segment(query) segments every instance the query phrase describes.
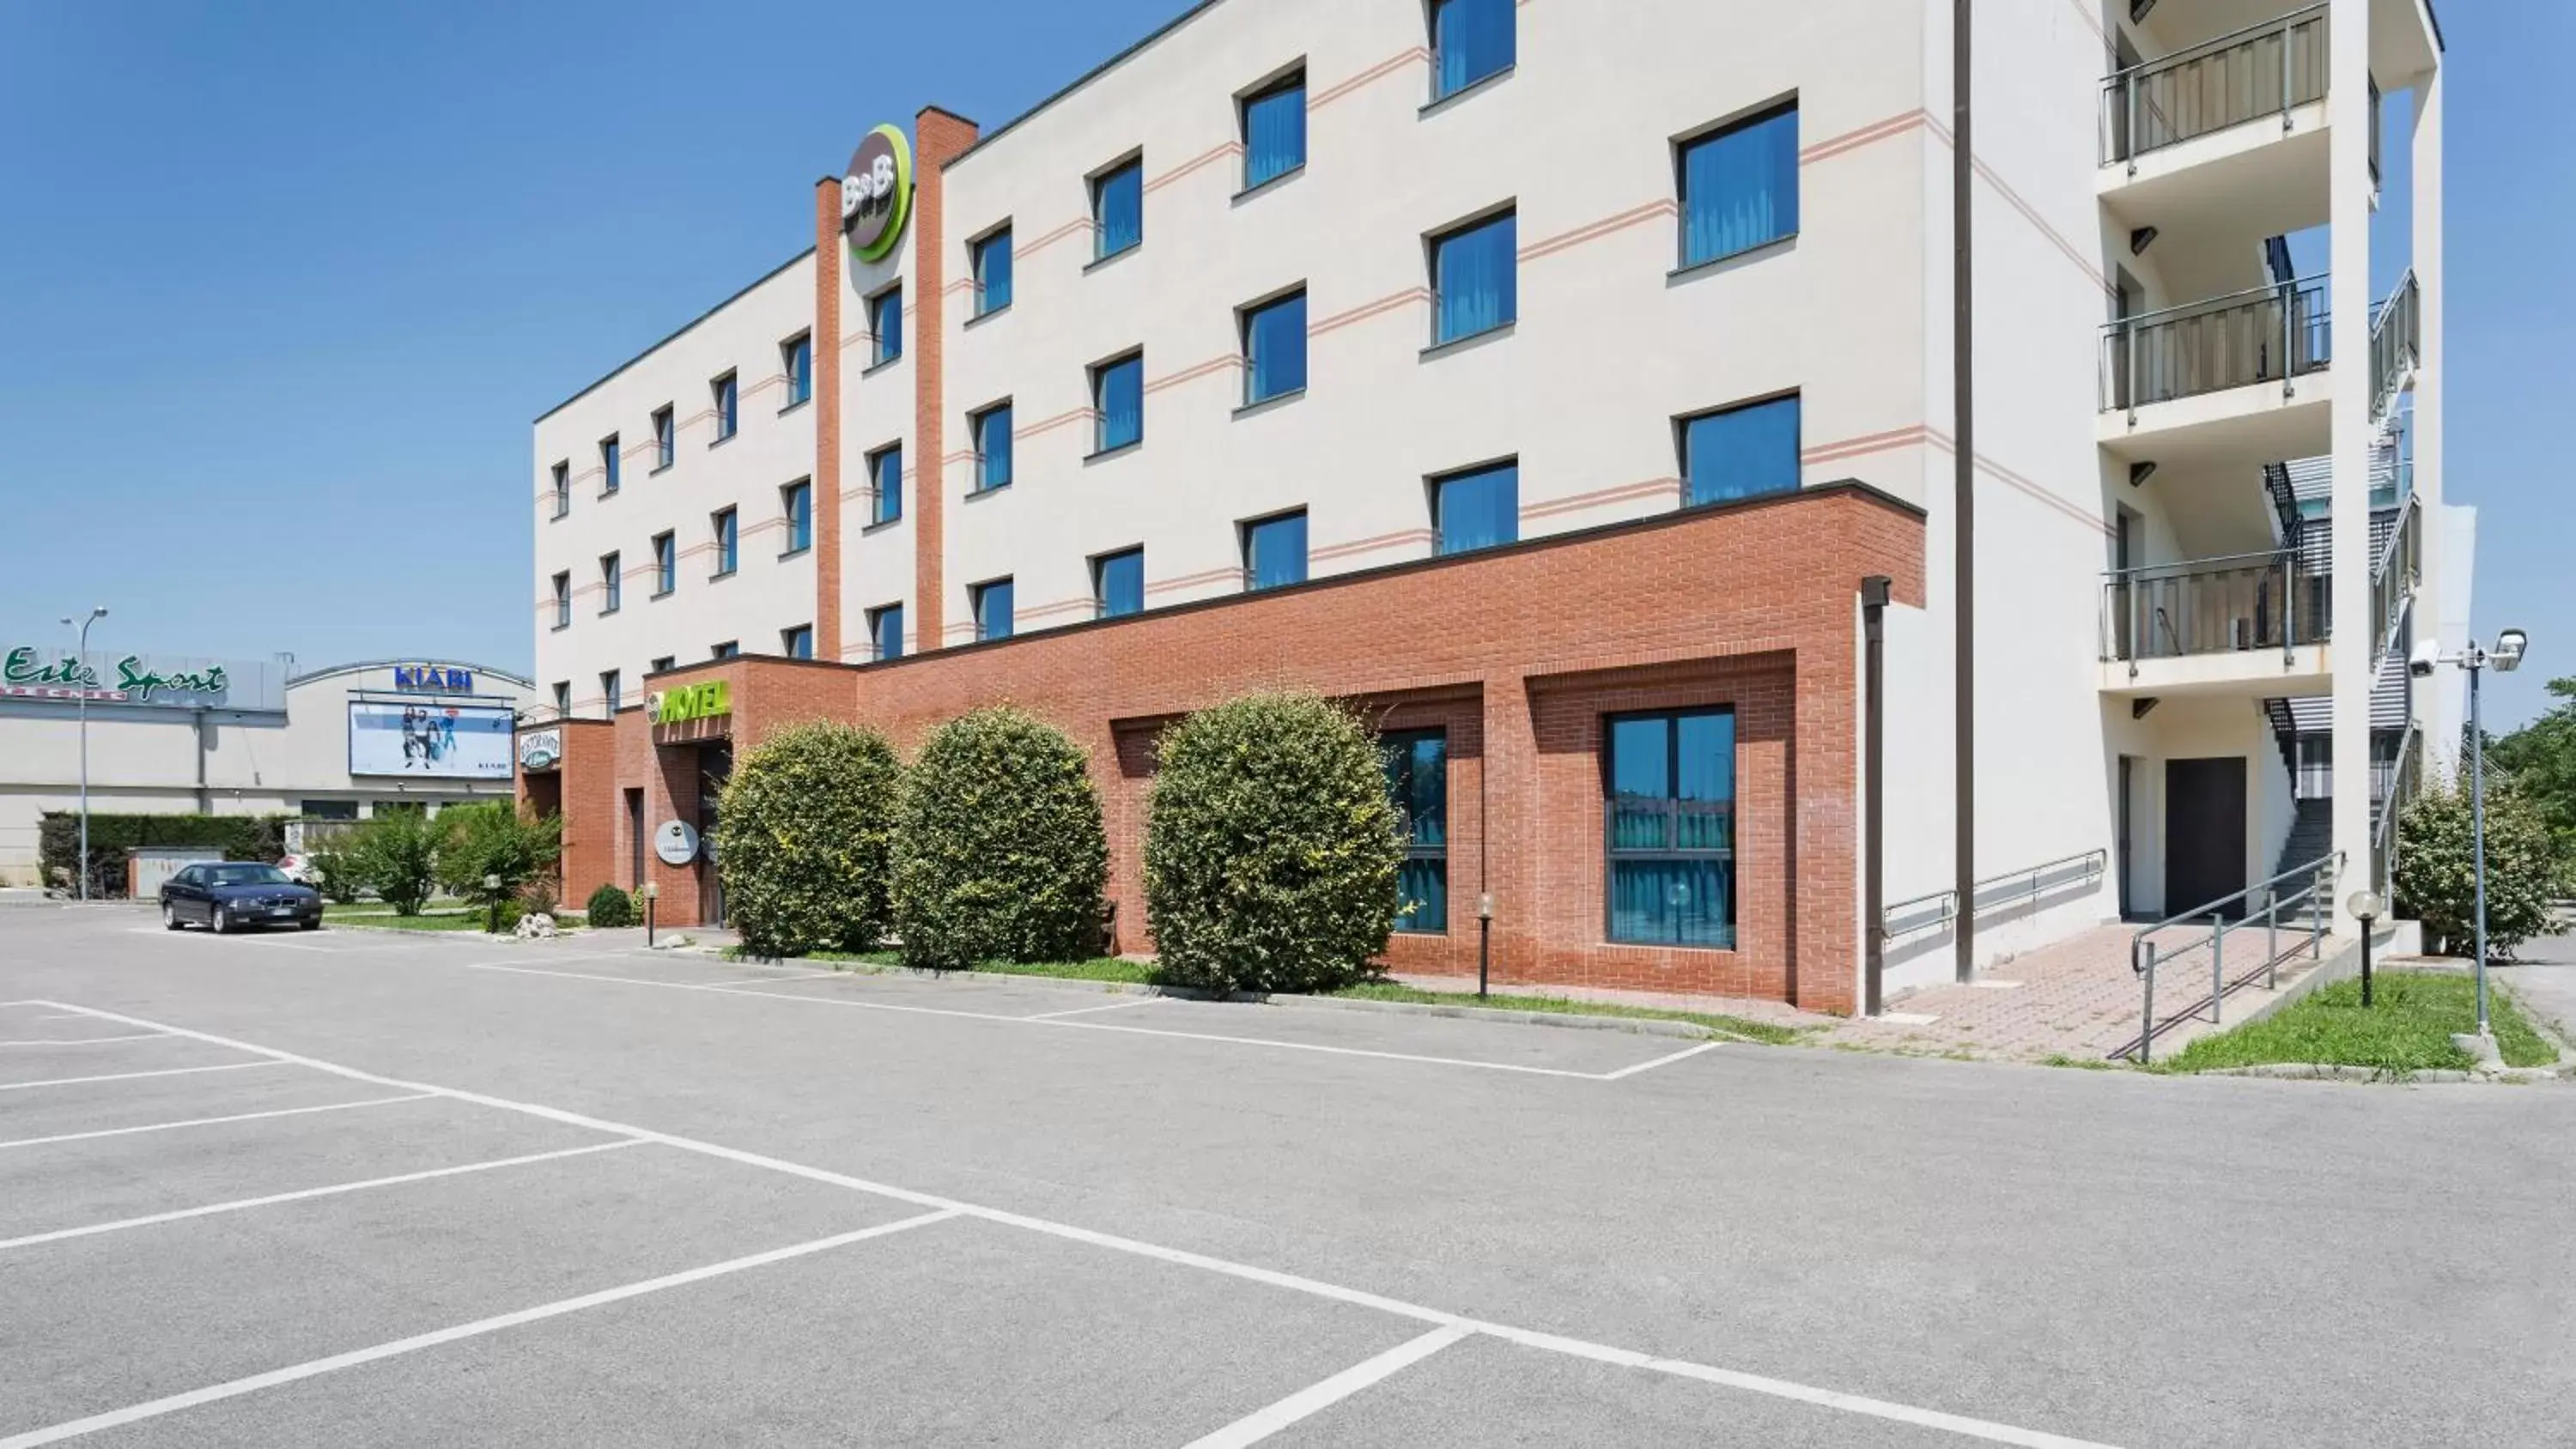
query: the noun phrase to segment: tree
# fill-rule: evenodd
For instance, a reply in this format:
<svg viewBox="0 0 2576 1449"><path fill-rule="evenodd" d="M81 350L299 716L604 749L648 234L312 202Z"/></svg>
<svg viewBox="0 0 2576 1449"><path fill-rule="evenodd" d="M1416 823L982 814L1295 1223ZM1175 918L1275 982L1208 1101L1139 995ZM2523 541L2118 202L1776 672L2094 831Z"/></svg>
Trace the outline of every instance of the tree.
<svg viewBox="0 0 2576 1449"><path fill-rule="evenodd" d="M2551 680L2547 687L2559 702L2552 709L2502 738L2489 742L2487 766L2511 776L2518 790L2535 806L2553 835L2561 864L2576 862L2576 676Z"/></svg>
<svg viewBox="0 0 2576 1449"><path fill-rule="evenodd" d="M1102 810L1084 751L1057 729L1017 709L998 707L975 711L933 731L907 775L894 843L893 909L906 965L932 970L969 970L987 961L1032 962L1081 959L1099 950L1108 857Z"/></svg>
<svg viewBox="0 0 2576 1449"><path fill-rule="evenodd" d="M453 895L465 897L492 911L516 897L525 886L550 870L561 855L562 817L523 812L511 802L495 801L450 808L436 818L441 833L437 871L440 884Z"/></svg>
<svg viewBox="0 0 2576 1449"><path fill-rule="evenodd" d="M380 809L352 833L346 850L359 878L400 916L416 916L430 896L436 881L441 828L421 808Z"/></svg>
<svg viewBox="0 0 2576 1449"><path fill-rule="evenodd" d="M1296 992L1331 990L1360 977L1383 950L1398 908L1398 878L1404 852L1375 736L1350 711L1309 694L1248 696L1189 716L1163 735L1144 859L1147 905L1165 976L1178 982L1218 989Z"/></svg>
<svg viewBox="0 0 2576 1449"><path fill-rule="evenodd" d="M2399 817L2394 888L2397 914L2422 921L2428 949L2445 955L2474 952L2476 888L2472 801L2465 786L2429 786ZM2490 953L2509 957L2518 944L2548 928L2550 896L2559 870L2555 843L2539 810L2509 781L2490 780L2486 800L2487 930Z"/></svg>
<svg viewBox="0 0 2576 1449"><path fill-rule="evenodd" d="M761 956L795 956L816 950L865 951L879 945L889 925L891 846L901 773L894 752L883 736L870 728L820 721L779 730L740 754L723 796L713 844L728 914L746 949Z"/></svg>

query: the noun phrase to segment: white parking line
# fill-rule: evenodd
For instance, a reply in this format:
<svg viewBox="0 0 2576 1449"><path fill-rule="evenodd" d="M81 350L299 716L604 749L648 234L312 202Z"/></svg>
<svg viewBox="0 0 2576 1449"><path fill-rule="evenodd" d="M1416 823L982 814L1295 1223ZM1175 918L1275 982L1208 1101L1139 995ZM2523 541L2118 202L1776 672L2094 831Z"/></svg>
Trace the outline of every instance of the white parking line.
<svg viewBox="0 0 2576 1449"><path fill-rule="evenodd" d="M1279 1401L1216 1432L1193 1441L1185 1449L1245 1449L1474 1334L1474 1330L1460 1323L1435 1329Z"/></svg>
<svg viewBox="0 0 2576 1449"><path fill-rule="evenodd" d="M429 1092L466 1102L624 1136L932 1209L927 1221L942 1215L964 1216L1363 1307L1443 1327L1458 1327L1540 1350L1674 1376L2027 1449L2112 1449L2106 1444L1736 1371L1476 1319L1310 1278L884 1184L747 1151L558 1109L468 1091L397 1079L233 1039L97 1009L46 1002L128 1025L156 1029L358 1081L400 1090ZM133 1420L118 1415L154 1415L208 1400L190 1394L66 1426L0 1442L0 1449L18 1449ZM268 1385L269 1375L260 1377L196 1392L222 1398Z"/></svg>
<svg viewBox="0 0 2576 1449"><path fill-rule="evenodd" d="M0 1240L0 1251L10 1250L94 1235L255 1208L524 1165L644 1145L643 1139L628 1137L621 1140L398 1175L237 1200Z"/></svg>
<svg viewBox="0 0 2576 1449"><path fill-rule="evenodd" d="M274 949L302 951L326 954L342 954L339 950L315 945L271 939L258 939L256 943ZM198 933L209 939L236 944L253 944L256 938L250 933L218 933L207 931ZM179 934L155 927L129 927L129 933L157 937L167 937Z"/></svg>
<svg viewBox="0 0 2576 1449"><path fill-rule="evenodd" d="M1620 1080L1706 1052L1725 1043L1710 1041L1645 1062L1612 1071L1603 1075L1601 1079L1607 1081Z"/></svg>
<svg viewBox="0 0 2576 1449"><path fill-rule="evenodd" d="M488 1318L234 1380L2 1439L0 1449L29 1449L157 1417L281 1385L531 1323L886 1236L959 1216L953 1211L934 1211L894 1222L754 1254Z"/></svg>
<svg viewBox="0 0 2576 1449"><path fill-rule="evenodd" d="M0 1040L0 1047L40 1047L89 1045L154 1039L165 1034L159 1033L137 1033L83 1038L57 1038Z"/></svg>
<svg viewBox="0 0 2576 1449"><path fill-rule="evenodd" d="M276 1066L284 1063L272 1060L220 1064L194 1067L86 1076L23 1082L0 1083L0 1092L101 1082L108 1082Z"/></svg>
<svg viewBox="0 0 2576 1449"><path fill-rule="evenodd" d="M1070 1010L1045 1013L1019 1018L1032 1021L1050 1021L1064 1018L1152 1005L1167 998L1148 996Z"/></svg>
<svg viewBox="0 0 2576 1449"><path fill-rule="evenodd" d="M436 1098L436 1093L416 1092L408 1094L318 1105L158 1123L32 1138L0 1141L0 1150L29 1147L308 1114L339 1111Z"/></svg>

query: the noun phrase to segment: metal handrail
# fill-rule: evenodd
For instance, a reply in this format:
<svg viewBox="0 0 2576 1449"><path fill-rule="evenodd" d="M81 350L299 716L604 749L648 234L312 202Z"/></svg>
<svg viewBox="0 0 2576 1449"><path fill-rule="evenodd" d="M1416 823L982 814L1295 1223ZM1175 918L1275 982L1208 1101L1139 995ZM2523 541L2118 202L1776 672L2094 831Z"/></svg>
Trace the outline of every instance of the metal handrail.
<svg viewBox="0 0 2576 1449"><path fill-rule="evenodd" d="M2330 273L2320 272L2281 283L2269 283L2218 296L2116 319L2100 326L2105 334L2181 319L2191 314L2224 310L2254 300L2277 296L2287 289L2311 290L2324 288L2330 280Z"/></svg>
<svg viewBox="0 0 2576 1449"><path fill-rule="evenodd" d="M2132 970L2142 981L2141 1033L2134 1047L2138 1063L2148 1063L2155 1031L2154 1002L2156 972L2162 960L2196 949L2199 942L2164 951L2153 938L2158 932L2208 919L2210 925L2209 944L2212 954L2211 1022L2223 1026L2223 999L2226 992L2224 944L2228 928L2226 908L2261 895L2265 898L2267 945L2265 964L2268 990L2277 987L2279 913L2285 907L2329 893L2342 868L2343 856L2339 851L2275 875L2254 885L2143 927L2132 934ZM2328 910L2311 909L2309 934L2312 959L2322 959L2323 929ZM2283 885L2306 876L2306 886L2284 897Z"/></svg>
<svg viewBox="0 0 2576 1449"><path fill-rule="evenodd" d="M2331 7L2327 0L2267 20L2257 22L2153 60L2148 60L2112 73L2105 78L2105 84L2139 76L2199 58L2205 54L2229 48L2245 39L2275 30L2303 18L2324 15Z"/></svg>
<svg viewBox="0 0 2576 1449"><path fill-rule="evenodd" d="M2333 330L2328 276L2321 274L2117 319L2100 326L2100 406L2104 411L2136 411L2140 406L2261 383L2292 385L2294 378L2332 366Z"/></svg>
<svg viewBox="0 0 2576 1449"><path fill-rule="evenodd" d="M2008 872L1971 884L1972 899L1978 908L2036 899L2047 890L2099 880L2107 867L2108 849L2101 848L2054 860L2030 868ZM1949 889L1893 903L1884 908L1880 928L1883 936L1890 938L1948 926L1958 918L1958 892ZM1893 922L1914 908L1938 904L1941 909L1937 916L1898 929ZM1985 897L1991 888L2027 879L2029 886L2017 896L1990 902ZM2054 882L2043 879L2052 872L2071 866L2082 867L2076 875Z"/></svg>
<svg viewBox="0 0 2576 1449"><path fill-rule="evenodd" d="M2103 164L2126 162L2133 174L2141 154L2275 115L2287 131L2294 108L2325 99L2331 79L2327 4L2316 4L2109 74L2101 83L2099 151ZM2281 49L2276 68L2257 49L2276 38Z"/></svg>
<svg viewBox="0 0 2576 1449"><path fill-rule="evenodd" d="M2394 840L2398 815L2411 800L2420 783L2420 727L2411 719L2397 747L2388 789L2379 803L2380 813L2373 825L2373 887L2385 895L2393 895Z"/></svg>
<svg viewBox="0 0 2576 1449"><path fill-rule="evenodd" d="M2330 621L2296 547L2261 552L2139 566L2102 575L2100 657L2108 662L2280 648L2288 661L2297 646L2330 638Z"/></svg>
<svg viewBox="0 0 2576 1449"><path fill-rule="evenodd" d="M2371 346L2373 370L2373 416L2385 413L2394 402L2408 369L2420 363L2420 287L2411 268L2374 312L2371 327Z"/></svg>

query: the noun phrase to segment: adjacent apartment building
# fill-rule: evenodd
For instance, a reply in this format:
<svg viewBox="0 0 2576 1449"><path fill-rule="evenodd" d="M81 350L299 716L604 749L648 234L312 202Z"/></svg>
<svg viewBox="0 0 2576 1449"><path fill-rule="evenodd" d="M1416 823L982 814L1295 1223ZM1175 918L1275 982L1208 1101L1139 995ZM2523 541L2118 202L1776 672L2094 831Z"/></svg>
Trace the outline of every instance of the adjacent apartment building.
<svg viewBox="0 0 2576 1449"><path fill-rule="evenodd" d="M2406 685L2403 646L2465 620L2467 520L2441 493L2442 40L2426 0L1995 0L1961 38L1943 0L1209 0L996 130L935 108L873 132L815 189L812 246L535 422L537 738L522 795L567 815L566 889L656 882L665 921L717 920L722 898L697 842L738 744L795 718L864 720L908 746L945 717L1007 699L1089 745L1112 831L1114 945L1149 948L1138 863L1159 729L1190 709L1257 687L1304 687L1353 702L1378 725L1412 834L1397 968L1472 971L1485 910L1500 978L1766 996L1843 1012L2124 914L2151 917L2219 899L2305 852L2384 860L2388 798L2457 730L2455 706ZM2383 115L2410 153L2412 235L2379 235ZM1972 155L1957 156L1959 75L1969 77ZM1975 404L1962 468L1960 382Z"/></svg>

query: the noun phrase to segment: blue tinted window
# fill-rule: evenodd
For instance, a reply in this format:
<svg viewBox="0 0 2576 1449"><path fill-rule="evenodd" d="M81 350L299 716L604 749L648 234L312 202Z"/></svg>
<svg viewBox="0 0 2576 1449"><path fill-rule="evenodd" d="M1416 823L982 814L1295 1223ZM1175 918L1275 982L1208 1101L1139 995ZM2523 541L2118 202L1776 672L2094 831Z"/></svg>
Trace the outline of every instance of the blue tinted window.
<svg viewBox="0 0 2576 1449"><path fill-rule="evenodd" d="M734 572L738 563L738 526L736 510L727 508L714 516L714 539L717 555L715 572L720 575Z"/></svg>
<svg viewBox="0 0 2576 1449"><path fill-rule="evenodd" d="M1440 553L1454 554L1516 541L1518 518L1517 463L1496 466L1435 481L1434 489Z"/></svg>
<svg viewBox="0 0 2576 1449"><path fill-rule="evenodd" d="M904 611L901 604L891 604L872 611L869 618L874 657L879 661L901 658Z"/></svg>
<svg viewBox="0 0 2576 1449"><path fill-rule="evenodd" d="M811 342L808 336L794 339L784 347L784 362L788 385L787 406L793 406L809 400L811 393Z"/></svg>
<svg viewBox="0 0 2576 1449"><path fill-rule="evenodd" d="M1099 612L1102 617L1116 617L1140 612L1144 605L1143 550L1138 548L1100 557L1096 562L1096 587Z"/></svg>
<svg viewBox="0 0 2576 1449"><path fill-rule="evenodd" d="M622 601L622 571L620 554L612 553L601 558L603 598L602 612L614 612L620 608Z"/></svg>
<svg viewBox="0 0 2576 1449"><path fill-rule="evenodd" d="M1094 404L1098 414L1095 451L1106 452L1142 441L1142 359L1140 355L1094 369Z"/></svg>
<svg viewBox="0 0 2576 1449"><path fill-rule="evenodd" d="M1433 245L1433 287L1435 294L1435 343L1445 343L1499 327L1516 320L1516 215L1508 214L1436 238Z"/></svg>
<svg viewBox="0 0 2576 1449"><path fill-rule="evenodd" d="M1800 406L1795 395L1685 420L1682 437L1686 501L1694 505L1720 502L1797 489L1800 485Z"/></svg>
<svg viewBox="0 0 2576 1449"><path fill-rule="evenodd" d="M1398 815L1398 829L1406 843L1406 857L1399 876L1399 912L1394 929L1404 932L1445 933L1448 923L1446 855L1447 758L1445 733L1439 730L1391 732L1381 740L1390 793Z"/></svg>
<svg viewBox="0 0 2576 1449"><path fill-rule="evenodd" d="M973 421L974 443L977 454L976 489L981 491L1008 486L1013 478L1012 408L1006 404L979 413Z"/></svg>
<svg viewBox="0 0 2576 1449"><path fill-rule="evenodd" d="M814 657L814 636L811 626L800 626L782 631L782 646L787 657L795 659L810 659Z"/></svg>
<svg viewBox="0 0 2576 1449"><path fill-rule="evenodd" d="M870 326L874 337L873 364L882 364L900 358L904 349L902 292L898 286L879 294L870 301Z"/></svg>
<svg viewBox="0 0 2576 1449"><path fill-rule="evenodd" d="M676 588L676 550L674 537L668 533L656 536L654 543L657 593L670 593Z"/></svg>
<svg viewBox="0 0 2576 1449"><path fill-rule="evenodd" d="M974 279L977 288L976 315L981 316L1008 307L1012 300L1013 258L1011 230L1005 228L973 244L972 260Z"/></svg>
<svg viewBox="0 0 2576 1449"><path fill-rule="evenodd" d="M871 523L885 523L901 518L903 510L903 459L900 445L884 449L870 456L869 462L872 499Z"/></svg>
<svg viewBox="0 0 2576 1449"><path fill-rule="evenodd" d="M1303 74L1247 99L1242 105L1245 152L1245 189L1256 187L1306 164L1306 94Z"/></svg>
<svg viewBox="0 0 2576 1449"><path fill-rule="evenodd" d="M1720 709L1610 718L1606 727L1610 797L1605 805L1609 936L1613 941L1723 948L1735 945L1733 832L1735 722L1731 711Z"/></svg>
<svg viewBox="0 0 2576 1449"><path fill-rule="evenodd" d="M1301 512L1248 524L1244 533L1248 587L1257 590L1305 582L1307 575L1307 516Z"/></svg>
<svg viewBox="0 0 2576 1449"><path fill-rule="evenodd" d="M797 484L783 490L783 511L787 525L788 541L786 552L794 553L811 546L811 491L809 485Z"/></svg>
<svg viewBox="0 0 2576 1449"><path fill-rule="evenodd" d="M1684 146L1681 152L1682 265L1690 266L1742 252L1794 234L1798 228L1798 130L1795 106L1739 124Z"/></svg>
<svg viewBox="0 0 2576 1449"><path fill-rule="evenodd" d="M1443 98L1515 64L1515 0L1433 0L1432 33L1435 62L1435 99Z"/></svg>
<svg viewBox="0 0 2576 1449"><path fill-rule="evenodd" d="M976 586L973 592L973 607L979 640L998 640L1012 637L1014 624L1014 582L1008 578Z"/></svg>
<svg viewBox="0 0 2576 1449"><path fill-rule="evenodd" d="M1243 317L1247 358L1247 404L1305 389L1307 353L1306 293L1301 292L1249 311Z"/></svg>
<svg viewBox="0 0 2576 1449"><path fill-rule="evenodd" d="M672 466L675 456L675 437L676 433L674 411L671 407L666 407L654 413L653 422L657 469Z"/></svg>
<svg viewBox="0 0 2576 1449"><path fill-rule="evenodd" d="M730 373L711 383L711 388L716 427L716 442L735 436L738 425L738 392L736 375Z"/></svg>
<svg viewBox="0 0 2576 1449"><path fill-rule="evenodd" d="M571 577L568 572L555 575L553 582L555 602L556 628L568 627L572 619L572 600Z"/></svg>
<svg viewBox="0 0 2576 1449"><path fill-rule="evenodd" d="M616 435L612 435L600 442L599 449L603 472L603 493L615 493L620 486L619 471L619 442Z"/></svg>
<svg viewBox="0 0 2576 1449"><path fill-rule="evenodd" d="M1141 162L1131 161L1096 178L1093 183L1094 217L1097 241L1096 256L1106 258L1140 244L1142 237L1142 195Z"/></svg>

